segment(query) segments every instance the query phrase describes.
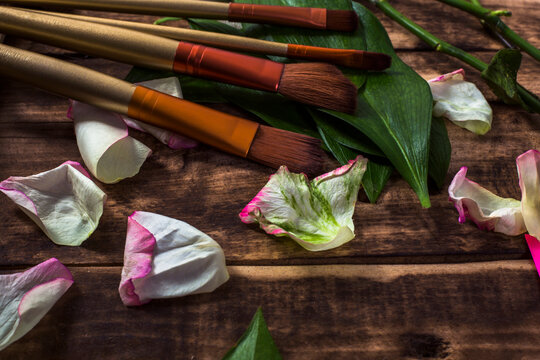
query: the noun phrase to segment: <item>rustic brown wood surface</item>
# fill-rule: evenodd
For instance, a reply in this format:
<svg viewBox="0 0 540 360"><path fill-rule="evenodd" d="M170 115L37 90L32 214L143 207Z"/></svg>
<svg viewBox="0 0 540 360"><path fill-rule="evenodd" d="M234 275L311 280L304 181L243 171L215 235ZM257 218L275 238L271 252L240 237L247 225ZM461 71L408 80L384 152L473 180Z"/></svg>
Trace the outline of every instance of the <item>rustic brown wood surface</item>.
<svg viewBox="0 0 540 360"><path fill-rule="evenodd" d="M530 148L540 148L540 117L497 101L474 70L443 54L434 52L370 5L386 28L401 58L427 79L463 67L490 101L494 111L493 128L486 136L477 136L446 122L453 151L444 191L431 193L432 208L422 210L412 190L396 175L392 177L377 204L369 204L363 195L355 209L356 239L339 248L319 253L307 252L290 240L265 235L257 226L247 226L238 221L238 213L265 183L272 170L203 146L185 151L172 151L147 134L132 133L154 151L137 176L113 185L97 184L109 195L105 211L97 231L80 247L61 247L52 243L6 196L0 196L3 219L0 224L0 273L19 271L55 256L72 270L76 283L30 333L0 353L0 359L220 359L244 331L257 307L261 305L274 340L286 359L385 359L408 358L485 359L540 359L539 331L540 317L540 282L524 239L480 231L473 223L457 224L457 213L449 202L446 187L461 166L469 166L469 177L501 196L520 198L514 158ZM123 307L117 292L123 257L127 216L136 210L149 211L184 220L213 237L224 248L231 275L230 281L210 294L154 302L134 310ZM48 170L67 160L83 162L78 151L71 121L66 118L67 100L4 78L0 80L0 180L16 174L22 176ZM487 61L502 45L485 34L477 19L435 1L394 1L395 7L433 33ZM487 0L482 2L488 8L509 8L514 14L504 21L534 45L540 48L540 1ZM65 59L119 77L125 76L131 67L9 37L7 43ZM540 95L540 66L525 54L519 80L527 88ZM113 17L151 21L156 18L108 14ZM338 165L328 158L329 166Z"/></svg>

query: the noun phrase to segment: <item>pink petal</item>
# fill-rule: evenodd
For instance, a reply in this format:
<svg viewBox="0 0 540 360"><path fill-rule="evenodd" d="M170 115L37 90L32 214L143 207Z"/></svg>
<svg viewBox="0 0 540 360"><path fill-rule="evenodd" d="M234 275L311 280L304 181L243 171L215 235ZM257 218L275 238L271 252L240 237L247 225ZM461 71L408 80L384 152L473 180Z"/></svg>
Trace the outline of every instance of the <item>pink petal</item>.
<svg viewBox="0 0 540 360"><path fill-rule="evenodd" d="M539 275L540 277L540 243L537 238L527 234L525 234L525 237L531 254L536 268Z"/></svg>

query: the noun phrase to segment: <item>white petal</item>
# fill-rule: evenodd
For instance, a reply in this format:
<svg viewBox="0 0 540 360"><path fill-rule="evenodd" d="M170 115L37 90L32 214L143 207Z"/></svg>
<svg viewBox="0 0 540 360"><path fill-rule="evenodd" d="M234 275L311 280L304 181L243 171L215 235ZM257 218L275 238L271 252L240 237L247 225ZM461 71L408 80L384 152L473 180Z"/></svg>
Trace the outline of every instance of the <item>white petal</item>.
<svg viewBox="0 0 540 360"><path fill-rule="evenodd" d="M128 228L124 258L124 266L119 290L123 303L128 306L140 305L148 302L152 299L177 297L186 295L211 292L228 280L229 276L225 264L225 256L219 244L205 234L185 222L152 213L136 211L128 218Z"/></svg>
<svg viewBox="0 0 540 360"><path fill-rule="evenodd" d="M481 229L503 233L509 235L518 235L524 233L526 230L521 210L521 205L520 201L509 198L502 198L466 178L467 168L463 166L455 176L448 190L450 199L458 211L459 215L459 222L464 223L468 217Z"/></svg>
<svg viewBox="0 0 540 360"><path fill-rule="evenodd" d="M274 174L263 188L242 211L239 215L244 224L258 222L263 230L270 234L277 236L289 236L307 250L314 251L328 250L340 246L354 238L354 225L352 219L357 196L366 167L367 159L360 157L350 163L331 172L320 176L309 183L305 175L290 173L286 167L282 167Z"/></svg>
<svg viewBox="0 0 540 360"><path fill-rule="evenodd" d="M528 232L531 235L540 240L540 166L540 153L535 150L530 150L519 156L516 160L519 178L519 184L522 192L521 207L525 224Z"/></svg>
<svg viewBox="0 0 540 360"><path fill-rule="evenodd" d="M196 141L173 132L150 125L125 116L122 117L128 126L137 130L150 133L159 140L173 149L187 148L191 148L197 145ZM170 77L168 78L156 79L138 83L138 84L179 98L183 98L180 83L177 77Z"/></svg>
<svg viewBox="0 0 540 360"><path fill-rule="evenodd" d="M477 134L481 135L490 130L492 121L492 110L488 103L475 84L463 80L465 72L461 69L450 74L446 74L434 79L428 81L431 88L434 102L433 115L437 117L445 117L457 125Z"/></svg>
<svg viewBox="0 0 540 360"><path fill-rule="evenodd" d="M73 101L67 116L73 119L79 149L83 159L90 171L96 178L105 183L115 183L123 179L136 175L146 159L152 152L149 148L137 140L129 136L127 126L119 115L81 102Z"/></svg>
<svg viewBox="0 0 540 360"><path fill-rule="evenodd" d="M27 177L11 177L0 183L0 190L13 200L46 234L54 243L61 245L78 246L91 235L96 228L103 211L103 205L107 196L95 184L79 163L75 162L67 162L54 169Z"/></svg>
<svg viewBox="0 0 540 360"><path fill-rule="evenodd" d="M68 289L72 285L73 281L71 274L68 269L57 260L52 258L24 272L6 275L0 275L0 351L23 336L37 324L56 302Z"/></svg>

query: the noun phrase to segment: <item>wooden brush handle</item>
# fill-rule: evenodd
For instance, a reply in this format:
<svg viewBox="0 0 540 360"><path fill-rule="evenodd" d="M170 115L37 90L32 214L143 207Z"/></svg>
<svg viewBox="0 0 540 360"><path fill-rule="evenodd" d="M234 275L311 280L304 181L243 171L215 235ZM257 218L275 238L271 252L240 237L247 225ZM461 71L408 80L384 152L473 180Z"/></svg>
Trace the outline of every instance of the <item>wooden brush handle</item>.
<svg viewBox="0 0 540 360"><path fill-rule="evenodd" d="M174 40L140 32L106 25L96 24L89 27L87 22L27 11L20 9L0 6L0 32L11 34L96 56L109 58L118 61L140 66L150 67L171 72L178 42Z"/></svg>
<svg viewBox="0 0 540 360"><path fill-rule="evenodd" d="M193 0L4 0L3 3L25 6L29 5L34 6L57 6L65 8L95 10L144 14L149 14L167 16L198 17L220 19L228 19L229 3L225 3Z"/></svg>
<svg viewBox="0 0 540 360"><path fill-rule="evenodd" d="M97 106L107 110L127 115L128 107L136 86L129 83L80 66L46 56L0 44L0 74L18 80L25 82L53 93Z"/></svg>
<svg viewBox="0 0 540 360"><path fill-rule="evenodd" d="M189 136L199 141L240 156L246 157L259 127L258 123L230 115L141 86L134 85L90 69L46 56L0 44L0 75L16 79L54 93L135 118L144 122Z"/></svg>
<svg viewBox="0 0 540 360"><path fill-rule="evenodd" d="M95 23L116 26L148 33L173 39L187 41L230 50L252 52L262 54L281 56L286 56L288 51L288 44L234 35L224 34L213 32L168 26L157 25L128 21L71 14L33 10L26 10L33 12L79 20Z"/></svg>

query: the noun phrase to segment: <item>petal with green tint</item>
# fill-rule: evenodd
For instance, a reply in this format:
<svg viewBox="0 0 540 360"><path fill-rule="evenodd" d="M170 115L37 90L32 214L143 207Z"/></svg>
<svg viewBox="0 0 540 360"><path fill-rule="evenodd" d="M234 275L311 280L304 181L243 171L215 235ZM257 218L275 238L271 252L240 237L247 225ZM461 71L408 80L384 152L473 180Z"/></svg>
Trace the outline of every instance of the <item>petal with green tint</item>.
<svg viewBox="0 0 540 360"><path fill-rule="evenodd" d="M519 178L519 184L522 192L521 207L523 217L528 233L538 239L540 239L540 157L540 153L536 150L530 150L519 156L516 160Z"/></svg>
<svg viewBox="0 0 540 360"><path fill-rule="evenodd" d="M489 104L475 84L464 80L464 72L462 68L449 74L443 75L428 81L432 92L434 104L433 111L433 115L437 117L445 117L457 125L479 135L483 135L491 129L492 117L492 110Z"/></svg>
<svg viewBox="0 0 540 360"><path fill-rule="evenodd" d="M467 168L463 166L455 176L448 190L450 199L458 211L459 215L459 222L464 223L467 218L471 219L480 229L498 232L510 235L519 235L526 231L524 220L522 214L520 201L510 198L502 198L494 194L466 177Z"/></svg>
<svg viewBox="0 0 540 360"><path fill-rule="evenodd" d="M68 161L51 170L26 177L10 177L0 183L0 191L4 193L19 206L19 208L35 222L53 242L59 245L78 246L88 238L97 227L103 212L103 206L106 199L105 193L91 180L89 175L78 162Z"/></svg>
<svg viewBox="0 0 540 360"><path fill-rule="evenodd" d="M262 229L268 233L277 236L289 236L307 250L314 251L328 250L340 246L354 238L354 225L352 219L353 212L363 175L366 169L367 159L359 156L347 164L331 172L322 175L309 182L304 174L290 173L286 167L281 167L278 172L271 176L269 181L255 197L242 211L239 216L244 223L259 223Z"/></svg>

